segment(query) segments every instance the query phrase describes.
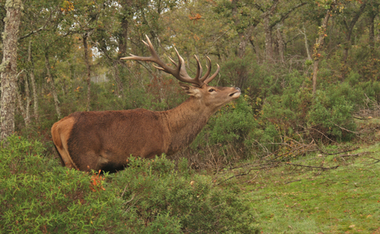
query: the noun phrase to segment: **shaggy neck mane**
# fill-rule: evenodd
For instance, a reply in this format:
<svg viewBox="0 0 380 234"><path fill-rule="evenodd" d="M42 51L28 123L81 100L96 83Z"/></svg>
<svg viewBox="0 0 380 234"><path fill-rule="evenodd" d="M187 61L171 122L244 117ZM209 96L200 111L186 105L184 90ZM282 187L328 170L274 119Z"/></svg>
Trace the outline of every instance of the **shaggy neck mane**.
<svg viewBox="0 0 380 234"><path fill-rule="evenodd" d="M201 100L191 97L183 103L175 108L161 113L165 116L167 125L171 136L170 137L171 141L169 142L169 146L167 154L171 154L176 152L180 150L191 143L206 124L213 112L203 104Z"/></svg>

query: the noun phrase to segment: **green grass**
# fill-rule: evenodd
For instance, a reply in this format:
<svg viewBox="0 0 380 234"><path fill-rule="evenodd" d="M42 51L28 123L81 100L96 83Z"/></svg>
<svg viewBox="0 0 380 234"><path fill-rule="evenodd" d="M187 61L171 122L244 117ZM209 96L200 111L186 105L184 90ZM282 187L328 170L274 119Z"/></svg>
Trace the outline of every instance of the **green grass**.
<svg viewBox="0 0 380 234"><path fill-rule="evenodd" d="M380 144L369 146L349 153L353 154L370 152L366 154L360 154L356 157L352 156L342 157L335 155L324 157L320 155L310 155L299 160L291 161L294 163L313 166L318 166L329 167L340 165L337 169L325 170L297 166L297 167L286 164L276 168L256 171L244 177L238 177L239 181L230 180L229 184L237 183L242 192L251 203L252 207L255 211L259 227L262 233L380 233L380 163L374 159L380 159Z"/></svg>

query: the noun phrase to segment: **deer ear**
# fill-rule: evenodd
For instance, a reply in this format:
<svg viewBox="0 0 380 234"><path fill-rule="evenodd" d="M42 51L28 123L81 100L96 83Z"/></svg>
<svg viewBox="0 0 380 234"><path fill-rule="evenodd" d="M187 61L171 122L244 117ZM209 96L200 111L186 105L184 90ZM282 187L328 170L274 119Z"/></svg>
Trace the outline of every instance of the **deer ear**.
<svg viewBox="0 0 380 234"><path fill-rule="evenodd" d="M194 87L194 86L183 83L179 83L181 87L189 96L193 96L197 98L201 97L201 93L199 89L200 88Z"/></svg>

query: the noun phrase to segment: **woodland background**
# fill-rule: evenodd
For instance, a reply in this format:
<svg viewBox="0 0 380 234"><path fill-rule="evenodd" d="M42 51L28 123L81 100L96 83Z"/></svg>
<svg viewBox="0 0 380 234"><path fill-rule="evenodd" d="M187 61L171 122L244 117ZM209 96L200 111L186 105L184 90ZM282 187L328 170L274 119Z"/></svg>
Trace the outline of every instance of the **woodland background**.
<svg viewBox="0 0 380 234"><path fill-rule="evenodd" d="M121 61L120 58L132 54L145 55L149 53L141 42L145 35L149 36L161 57L175 57L173 46L177 48L185 59L191 72L195 70L193 55L199 55L205 67L205 56L211 57L213 64L218 63L222 69L213 85L241 87L243 94L238 102L227 106L215 115L193 144L181 154L197 160L212 155L227 163L229 159L258 157L275 152L284 156L306 152L310 144L353 140L357 129L353 117L375 115L379 112L380 91L379 72L380 58L380 3L375 0L319 0L315 1L303 0L281 1L215 0L193 1L188 0L60 1L13 1L9 0L0 4L0 29L3 33L2 94L2 138L14 132L50 144L50 128L55 121L75 111L108 110L143 108L154 110L166 110L176 106L187 98L180 90L176 80L147 64ZM19 30L5 27L8 21L5 13L17 8L21 9ZM17 34L13 50L6 47L9 43L5 40L13 29ZM16 56L11 69L5 68L9 51ZM7 85L10 79L14 85Z"/></svg>
<svg viewBox="0 0 380 234"><path fill-rule="evenodd" d="M373 233L379 230L379 146L380 80L380 2L376 0L88 0L79 1L61 0L0 0L1 62L1 107L0 118L1 136L0 149L0 205L0 229L8 232L41 233L209 233L214 232L253 233L260 229L264 232L327 233L366 231ZM150 54L142 42L147 34L162 58L175 57L174 45L186 61L188 72L193 75L197 68L193 55L198 55L205 68L207 55L211 58L214 71L216 62L222 69L211 85L241 87L242 95L237 101L229 104L216 113L191 145L168 160L163 156L150 160L132 159L126 170L110 175L88 174L61 167L51 140L50 129L54 122L76 111L114 110L140 108L166 110L175 107L187 98L173 78L155 69L151 64L119 60L125 56Z"/></svg>

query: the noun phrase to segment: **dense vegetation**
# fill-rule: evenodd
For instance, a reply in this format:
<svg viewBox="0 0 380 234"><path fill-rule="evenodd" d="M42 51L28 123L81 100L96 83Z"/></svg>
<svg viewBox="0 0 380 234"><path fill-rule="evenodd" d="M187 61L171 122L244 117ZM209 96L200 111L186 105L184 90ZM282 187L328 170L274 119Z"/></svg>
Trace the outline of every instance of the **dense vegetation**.
<svg viewBox="0 0 380 234"><path fill-rule="evenodd" d="M171 232L241 232L252 231L257 227L246 199L231 185L223 191L209 175L198 174L193 169L206 169L217 174L227 166L233 167L246 160L271 160L272 166L294 159L299 160L312 151L327 153L323 150L326 145L355 144L364 140L370 144L375 138L363 139L362 125L357 121L379 116L380 88L380 3L376 0L199 0L97 0L93 1L47 0L21 1L8 0L0 2L0 31L4 32L7 21L5 17L12 2L23 2L17 50L15 134L0 146L2 168L0 182L1 205L8 208L0 212L0 227L10 231L77 232L136 230ZM97 174L89 175L59 167L51 141L50 128L57 120L75 111L110 110L141 108L153 110L166 110L176 106L187 98L173 78L147 64L119 60L128 54L149 55L141 40L148 35L160 55L175 58L174 45L185 59L189 74L195 73L194 53L199 56L205 68L207 55L221 67L221 71L211 84L222 86L236 86L242 88L242 95L237 102L231 103L215 114L193 143L185 150L173 156L175 163L165 158L158 158L153 161L134 160L126 171L103 177ZM4 57L0 69L2 76L6 73ZM0 51L3 55L6 49L1 45ZM2 96L7 88L2 85ZM4 43L5 34L0 40Z"/></svg>
<svg viewBox="0 0 380 234"><path fill-rule="evenodd" d="M92 177L86 173L73 170L68 170L58 165L57 161L43 156L43 148L40 142L31 142L16 136L10 136L8 148L0 147L1 172L0 203L3 208L0 212L0 230L11 233L96 233L100 232L113 233L206 233L217 232L254 233L256 229L253 213L248 202L238 196L237 192L226 190L212 186L211 176L200 175L189 169L186 158L179 164L179 168L175 170L173 162L168 160L164 157L158 157L154 160L148 161L131 158L129 167L125 170L116 174L101 176L95 173Z"/></svg>

